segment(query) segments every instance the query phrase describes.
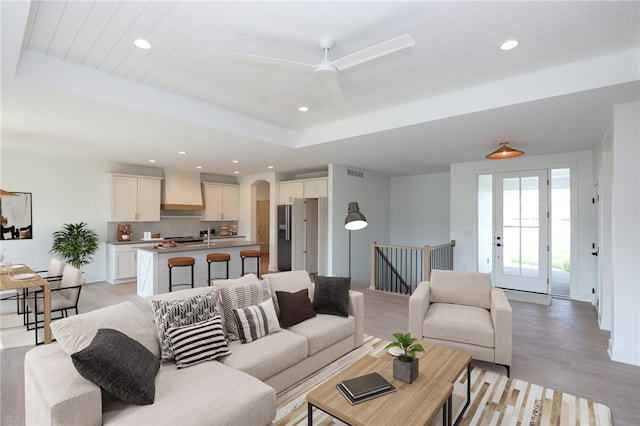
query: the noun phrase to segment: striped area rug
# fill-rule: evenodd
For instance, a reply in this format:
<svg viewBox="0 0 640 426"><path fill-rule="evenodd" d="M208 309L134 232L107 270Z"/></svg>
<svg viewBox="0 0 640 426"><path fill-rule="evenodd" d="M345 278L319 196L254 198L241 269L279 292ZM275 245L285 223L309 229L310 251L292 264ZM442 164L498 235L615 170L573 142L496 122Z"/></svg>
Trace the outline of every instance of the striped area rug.
<svg viewBox="0 0 640 426"><path fill-rule="evenodd" d="M583 425L605 426L612 424L610 409L606 406L585 399L519 380L507 377L502 374L487 371L477 368L472 368L471 374L472 388L471 403L460 423L462 425ZM362 346L325 367L304 381L293 386L277 395L277 407L276 424L280 426L307 425L307 415L306 394L325 380L355 361L366 355L379 356L385 352L386 342L380 339L366 336ZM466 398L466 374L462 374L454 386L453 404L455 417L460 412ZM343 424L319 410L314 409L313 425L324 425ZM433 424L435 426L441 425L442 415L437 415Z"/></svg>

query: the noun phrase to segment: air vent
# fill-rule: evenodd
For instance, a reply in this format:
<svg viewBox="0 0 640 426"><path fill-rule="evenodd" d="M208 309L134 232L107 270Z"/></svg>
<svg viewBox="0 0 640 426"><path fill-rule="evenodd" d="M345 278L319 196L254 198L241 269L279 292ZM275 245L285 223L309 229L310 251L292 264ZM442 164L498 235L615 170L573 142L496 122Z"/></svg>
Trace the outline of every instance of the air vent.
<svg viewBox="0 0 640 426"><path fill-rule="evenodd" d="M351 169L347 169L347 175L350 176L362 178L364 177L364 175L362 171L355 170Z"/></svg>

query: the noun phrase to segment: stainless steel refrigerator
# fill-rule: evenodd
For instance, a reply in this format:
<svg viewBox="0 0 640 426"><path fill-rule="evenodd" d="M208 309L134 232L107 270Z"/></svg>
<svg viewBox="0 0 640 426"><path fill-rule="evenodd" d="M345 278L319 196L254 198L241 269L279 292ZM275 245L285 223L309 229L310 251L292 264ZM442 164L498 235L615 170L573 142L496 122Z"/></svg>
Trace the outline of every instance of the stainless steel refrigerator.
<svg viewBox="0 0 640 426"><path fill-rule="evenodd" d="M292 255L292 205L278 205L277 208L278 230L278 242L277 246L278 252L278 271L291 271Z"/></svg>

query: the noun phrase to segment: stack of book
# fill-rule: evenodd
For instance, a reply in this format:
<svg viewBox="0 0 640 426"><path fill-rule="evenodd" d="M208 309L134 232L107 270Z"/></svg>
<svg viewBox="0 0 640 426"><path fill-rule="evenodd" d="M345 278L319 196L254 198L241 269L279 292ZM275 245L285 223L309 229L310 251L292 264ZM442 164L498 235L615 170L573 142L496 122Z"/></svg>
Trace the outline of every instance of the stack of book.
<svg viewBox="0 0 640 426"><path fill-rule="evenodd" d="M366 375L343 381L337 385L337 388L352 405L372 399L395 391L397 389L378 373L371 373Z"/></svg>

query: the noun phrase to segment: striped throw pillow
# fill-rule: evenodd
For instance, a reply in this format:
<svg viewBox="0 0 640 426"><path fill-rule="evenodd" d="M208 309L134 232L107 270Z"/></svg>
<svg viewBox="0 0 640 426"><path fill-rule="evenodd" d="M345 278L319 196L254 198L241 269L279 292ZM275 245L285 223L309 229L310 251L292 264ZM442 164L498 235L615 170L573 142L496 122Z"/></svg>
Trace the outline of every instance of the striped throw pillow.
<svg viewBox="0 0 640 426"><path fill-rule="evenodd" d="M223 287L219 288L224 316L227 336L230 341L239 340L238 326L235 317L233 313L233 309L237 309L261 303L271 298L271 294L269 285L265 279L256 284L242 285L230 287Z"/></svg>
<svg viewBox="0 0 640 426"><path fill-rule="evenodd" d="M162 361L168 361L174 359L167 332L168 328L190 325L211 319L217 315L218 291L213 289L211 292L196 295L189 298L165 301L166 300L153 300L152 305L155 322L159 332L161 343L161 357Z"/></svg>
<svg viewBox="0 0 640 426"><path fill-rule="evenodd" d="M166 331L170 341L171 348L174 354L177 368L182 368L231 354L227 342L223 332L222 322L220 316L216 316L211 319L190 325L170 328Z"/></svg>
<svg viewBox="0 0 640 426"><path fill-rule="evenodd" d="M254 341L269 334L280 330L279 324L272 299L269 299L262 303L242 308L233 309L233 313L236 321L240 339L242 343L246 343Z"/></svg>

